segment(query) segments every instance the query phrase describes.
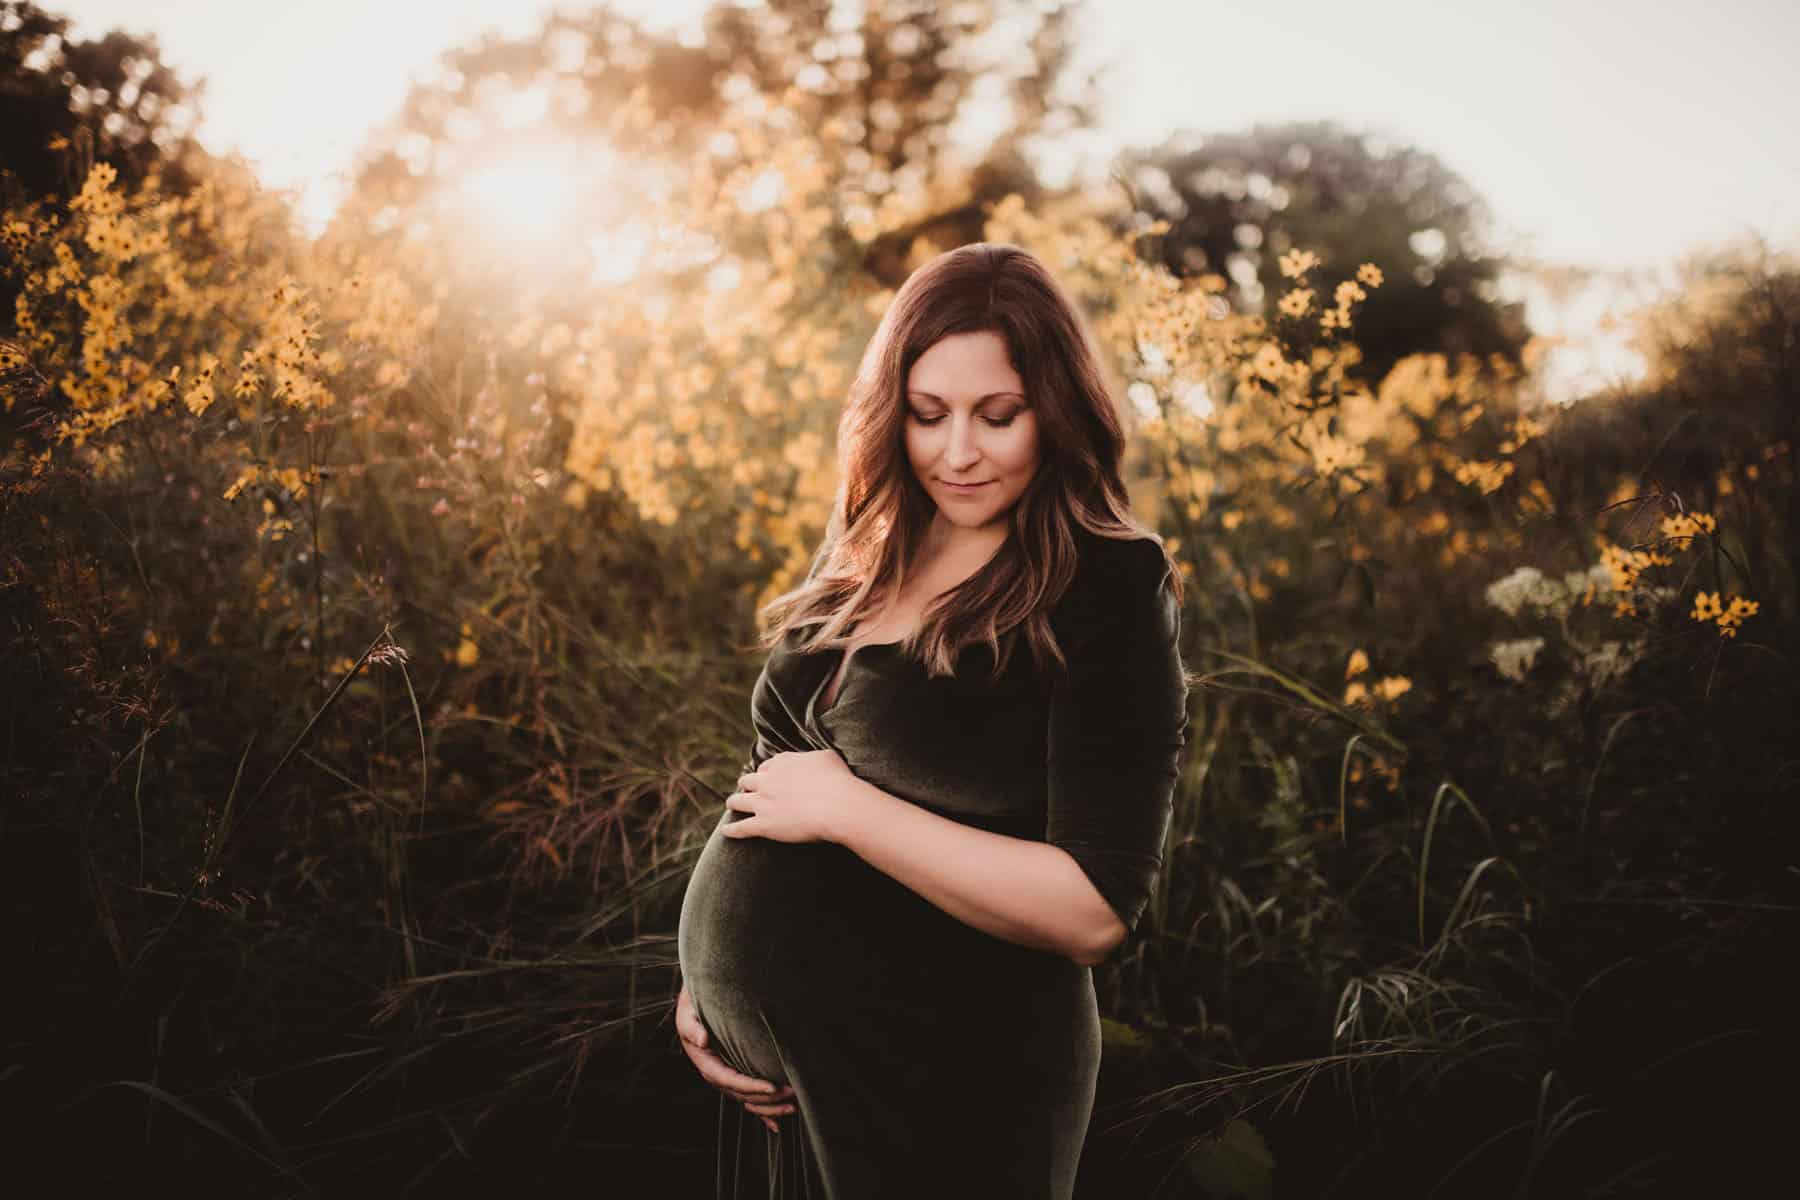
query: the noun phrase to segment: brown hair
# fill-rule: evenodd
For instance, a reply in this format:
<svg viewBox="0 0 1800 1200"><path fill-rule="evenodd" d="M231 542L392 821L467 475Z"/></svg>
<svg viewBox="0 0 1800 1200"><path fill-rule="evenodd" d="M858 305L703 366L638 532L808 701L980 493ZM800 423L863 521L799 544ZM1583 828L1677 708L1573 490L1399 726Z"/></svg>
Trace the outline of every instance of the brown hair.
<svg viewBox="0 0 1800 1200"><path fill-rule="evenodd" d="M1103 537L1162 540L1134 519L1120 468L1126 444L1119 411L1100 367L1101 359L1085 316L1037 257L1015 244L979 242L948 250L920 266L901 285L866 348L837 428L840 481L822 542L804 582L762 607L763 645L770 649L791 630L814 629L797 647L804 652L845 645L852 639L848 630L890 585L896 593L934 515L935 504L914 476L904 450L905 386L912 365L937 341L951 334L990 331L1001 335L1037 422L1041 464L1010 512L1007 540L982 568L932 602L902 649L918 656L932 674L950 674L962 649L982 641L995 653L995 676L1004 670L1020 629L1039 665L1067 665L1052 633L1048 616L1076 573L1078 527ZM1169 562L1175 597L1182 597L1181 573Z"/></svg>

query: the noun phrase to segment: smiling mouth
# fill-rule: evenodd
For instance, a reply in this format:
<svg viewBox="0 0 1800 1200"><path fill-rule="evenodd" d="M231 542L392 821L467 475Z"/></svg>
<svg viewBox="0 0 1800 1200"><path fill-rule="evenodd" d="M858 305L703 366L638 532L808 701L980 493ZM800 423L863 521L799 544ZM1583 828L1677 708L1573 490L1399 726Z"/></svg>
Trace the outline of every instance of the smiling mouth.
<svg viewBox="0 0 1800 1200"><path fill-rule="evenodd" d="M970 490L977 487L982 486L991 481L983 481L972 483L959 483L947 480L943 482L948 486L962 490Z"/></svg>

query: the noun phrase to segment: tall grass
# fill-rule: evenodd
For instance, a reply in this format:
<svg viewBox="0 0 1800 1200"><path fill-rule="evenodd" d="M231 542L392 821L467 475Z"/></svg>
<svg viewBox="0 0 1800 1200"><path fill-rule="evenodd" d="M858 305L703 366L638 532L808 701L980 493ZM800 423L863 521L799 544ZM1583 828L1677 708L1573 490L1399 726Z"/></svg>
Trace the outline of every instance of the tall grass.
<svg viewBox="0 0 1800 1200"><path fill-rule="evenodd" d="M217 1188L295 1194L458 1189L649 1173L672 1195L708 1187L715 1102L673 1045L674 927L685 880L744 755L754 603L802 565L831 492L819 469L833 390L878 304L839 244L823 245L745 336L813 406L782 415L710 391L734 354L693 333L678 307L661 327L614 306L582 330L484 306L475 280L456 276L433 323L418 312L443 261L406 262L366 230L315 250L233 234L279 218L246 190L211 220L172 217L147 194L115 207L103 179L62 226L14 213L11 281L33 315L6 349L11 442L0 481L0 666L5 671L6 854L22 1038L4 1087L29 1110L28 1143L80 1131L117 1149L78 1165L115 1186L207 1167ZM1358 380L1354 346L1299 317L1212 319L1212 286L1148 271L1123 236L1078 203L1030 214L1011 201L991 213L990 235L1051 249L1093 307L1122 374L1151 391L1131 457L1137 497L1190 576L1185 653L1198 685L1165 869L1132 946L1100 971L1108 1060L1081 1187L1085 1195L1303 1194L1606 1195L1705 1182L1706 1164L1682 1145L1771 1145L1739 1080L1786 1048L1791 989L1764 967L1792 937L1797 496L1794 479L1796 273L1751 263L1699 311L1650 314L1670 338L1640 386L1553 414L1507 365L1412 357L1382 380ZM149 265L82 249L86 305L44 274L92 223L123 215L169 233L197 306ZM1201 420L1141 348L1147 336L1221 399ZM301 302L353 254L377 298ZM116 277L135 341L113 346L91 316Z"/></svg>

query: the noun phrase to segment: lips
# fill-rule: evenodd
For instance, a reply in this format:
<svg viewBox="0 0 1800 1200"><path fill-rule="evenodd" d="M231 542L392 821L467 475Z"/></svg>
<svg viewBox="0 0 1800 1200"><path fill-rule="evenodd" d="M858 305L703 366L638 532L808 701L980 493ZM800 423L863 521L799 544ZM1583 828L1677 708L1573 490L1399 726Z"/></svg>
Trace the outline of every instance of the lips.
<svg viewBox="0 0 1800 1200"><path fill-rule="evenodd" d="M950 481L943 481L947 487L958 493L973 492L992 481L982 481L978 483L963 484Z"/></svg>

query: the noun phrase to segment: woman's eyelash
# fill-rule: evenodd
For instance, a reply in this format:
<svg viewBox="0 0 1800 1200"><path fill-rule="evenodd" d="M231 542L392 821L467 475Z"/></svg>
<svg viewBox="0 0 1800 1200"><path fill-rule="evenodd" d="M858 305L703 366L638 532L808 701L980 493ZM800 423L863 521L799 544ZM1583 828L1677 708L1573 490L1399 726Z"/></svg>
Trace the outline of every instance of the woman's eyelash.
<svg viewBox="0 0 1800 1200"><path fill-rule="evenodd" d="M922 425L930 427L940 422L945 418L941 415L929 418L913 413L913 419ZM990 425L999 428L1004 428L1011 425L1017 416L1010 416L1002 420L984 418Z"/></svg>

